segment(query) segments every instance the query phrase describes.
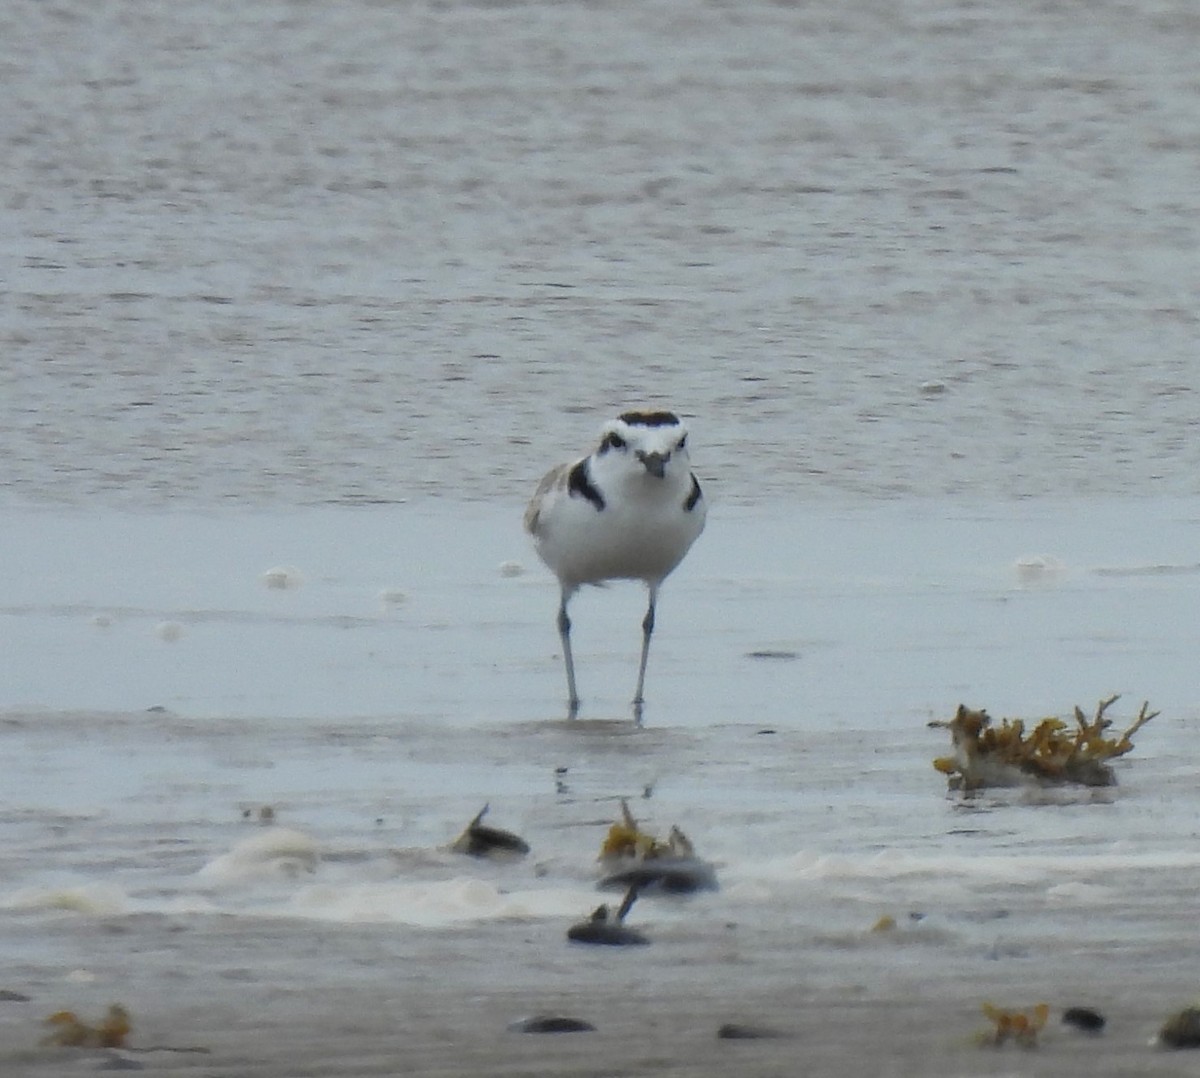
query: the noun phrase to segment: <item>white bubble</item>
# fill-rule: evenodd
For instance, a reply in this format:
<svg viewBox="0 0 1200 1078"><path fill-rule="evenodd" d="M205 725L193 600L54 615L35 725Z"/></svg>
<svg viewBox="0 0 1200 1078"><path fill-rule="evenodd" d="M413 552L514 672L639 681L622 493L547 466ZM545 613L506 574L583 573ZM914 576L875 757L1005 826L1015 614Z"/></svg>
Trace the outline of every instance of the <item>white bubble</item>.
<svg viewBox="0 0 1200 1078"><path fill-rule="evenodd" d="M292 566L276 566L263 573L260 578L262 582L267 588L275 590L292 590L301 587L304 581L302 575L298 569Z"/></svg>
<svg viewBox="0 0 1200 1078"><path fill-rule="evenodd" d="M1060 579L1066 572L1066 565L1056 557L1049 555L1027 555L1020 558L1013 564L1019 581L1023 584L1050 583Z"/></svg>

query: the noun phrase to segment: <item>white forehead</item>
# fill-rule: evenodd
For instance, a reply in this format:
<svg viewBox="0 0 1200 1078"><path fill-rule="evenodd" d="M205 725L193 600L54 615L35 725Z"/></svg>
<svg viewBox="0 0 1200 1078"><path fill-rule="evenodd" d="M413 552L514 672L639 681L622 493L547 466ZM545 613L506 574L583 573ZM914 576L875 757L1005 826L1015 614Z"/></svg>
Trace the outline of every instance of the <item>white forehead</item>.
<svg viewBox="0 0 1200 1078"><path fill-rule="evenodd" d="M640 445L663 446L674 446L687 432L686 425L672 412L628 412L606 423L601 430L601 437L614 432L627 441Z"/></svg>

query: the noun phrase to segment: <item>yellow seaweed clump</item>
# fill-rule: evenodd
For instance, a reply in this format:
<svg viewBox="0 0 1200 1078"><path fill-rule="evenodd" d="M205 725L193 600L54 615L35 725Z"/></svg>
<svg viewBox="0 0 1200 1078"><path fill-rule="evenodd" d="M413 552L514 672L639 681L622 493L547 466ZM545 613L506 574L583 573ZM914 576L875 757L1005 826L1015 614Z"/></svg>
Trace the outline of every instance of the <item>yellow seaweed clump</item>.
<svg viewBox="0 0 1200 1078"><path fill-rule="evenodd" d="M715 865L696 856L693 844L678 826L672 826L665 841L641 830L629 809L627 802L622 798L620 819L611 825L602 844L598 859L606 873L597 885L602 889L625 889L633 887L652 893L686 894L718 888Z"/></svg>
<svg viewBox="0 0 1200 1078"><path fill-rule="evenodd" d="M126 1038L133 1028L128 1011L121 1004L112 1004L101 1022L94 1026L82 1022L74 1012L65 1010L54 1013L45 1020L46 1025L52 1027L50 1032L42 1039L41 1044L45 1046L87 1047L98 1048L121 1048L126 1046Z"/></svg>
<svg viewBox="0 0 1200 1078"><path fill-rule="evenodd" d="M994 1028L980 1033L977 1038L980 1046L999 1047L1010 1042L1024 1048L1033 1048L1037 1046L1037 1035L1046 1023L1050 1009L1047 1003L1040 1003L1028 1010L1006 1010L985 1002L981 1007L985 1016L994 1023Z"/></svg>
<svg viewBox="0 0 1200 1078"><path fill-rule="evenodd" d="M671 857L690 858L696 856L691 842L677 826L672 826L666 841L662 841L647 833L641 831L626 802L621 799L621 819L611 826L602 844L598 860L607 863L619 862L624 859L640 861Z"/></svg>
<svg viewBox="0 0 1200 1078"><path fill-rule="evenodd" d="M1023 719L1004 719L996 726L985 710L974 710L960 704L953 720L929 724L949 729L954 749L953 755L936 758L932 766L949 777L950 788L971 791L989 787L1022 785L1030 782L1047 784L1074 783L1089 786L1109 786L1117 782L1109 761L1133 750L1132 736L1159 713L1148 711L1148 702L1144 703L1136 719L1119 737L1106 736L1112 722L1104 713L1120 697L1115 695L1099 702L1094 717L1090 721L1078 707L1074 708L1075 727L1056 717L1042 719L1028 734Z"/></svg>

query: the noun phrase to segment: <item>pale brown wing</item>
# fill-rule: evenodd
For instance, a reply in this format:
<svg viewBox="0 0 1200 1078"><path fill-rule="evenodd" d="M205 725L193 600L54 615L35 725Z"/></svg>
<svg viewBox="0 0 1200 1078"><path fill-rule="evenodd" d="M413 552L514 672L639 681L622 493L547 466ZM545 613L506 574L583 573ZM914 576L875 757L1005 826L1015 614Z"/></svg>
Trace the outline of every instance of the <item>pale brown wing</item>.
<svg viewBox="0 0 1200 1078"><path fill-rule="evenodd" d="M565 488L567 477L572 465L568 463L559 465L547 472L540 482L526 509L524 516L524 528L530 535L538 535L539 514L546 497L557 488Z"/></svg>

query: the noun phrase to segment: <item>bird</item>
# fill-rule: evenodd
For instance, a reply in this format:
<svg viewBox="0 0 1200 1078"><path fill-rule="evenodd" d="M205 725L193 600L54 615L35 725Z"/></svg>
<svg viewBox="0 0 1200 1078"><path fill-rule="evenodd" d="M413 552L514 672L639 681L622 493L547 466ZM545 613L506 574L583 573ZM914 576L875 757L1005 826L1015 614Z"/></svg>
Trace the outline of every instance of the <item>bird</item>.
<svg viewBox="0 0 1200 1078"><path fill-rule="evenodd" d="M648 607L642 623L642 645L633 705L636 719L641 720L648 653L655 622L656 602L662 582L680 563L705 527L707 507L701 486L690 466L687 427L673 411L629 410L602 425L598 447L587 457L552 468L541 480L524 514L524 529L532 536L538 556L559 579L560 603L556 622L562 645L568 690L568 718L577 717L579 703L570 636L569 602L582 585L600 585L611 580L641 580L648 588Z"/></svg>

